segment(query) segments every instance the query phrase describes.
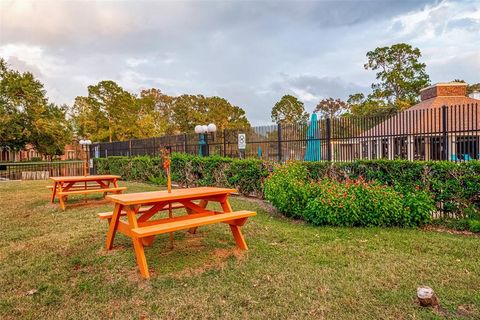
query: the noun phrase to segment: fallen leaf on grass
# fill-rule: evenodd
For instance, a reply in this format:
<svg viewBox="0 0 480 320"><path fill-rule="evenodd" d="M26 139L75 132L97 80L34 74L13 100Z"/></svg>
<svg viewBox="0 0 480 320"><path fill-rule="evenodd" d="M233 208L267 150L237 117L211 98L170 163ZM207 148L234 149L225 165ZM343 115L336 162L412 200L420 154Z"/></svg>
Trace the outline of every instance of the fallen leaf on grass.
<svg viewBox="0 0 480 320"><path fill-rule="evenodd" d="M32 289L30 290L25 294L28 296L33 295L39 291L36 289Z"/></svg>

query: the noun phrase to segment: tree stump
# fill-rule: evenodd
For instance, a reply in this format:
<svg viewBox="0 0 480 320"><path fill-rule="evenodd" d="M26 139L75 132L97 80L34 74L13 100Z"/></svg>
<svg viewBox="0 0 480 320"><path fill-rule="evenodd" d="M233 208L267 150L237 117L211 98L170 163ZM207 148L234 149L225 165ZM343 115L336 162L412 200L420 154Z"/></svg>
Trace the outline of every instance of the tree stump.
<svg viewBox="0 0 480 320"><path fill-rule="evenodd" d="M426 286L422 286L417 288L417 298L419 302L420 305L424 307L438 307L439 305L439 300L432 288Z"/></svg>

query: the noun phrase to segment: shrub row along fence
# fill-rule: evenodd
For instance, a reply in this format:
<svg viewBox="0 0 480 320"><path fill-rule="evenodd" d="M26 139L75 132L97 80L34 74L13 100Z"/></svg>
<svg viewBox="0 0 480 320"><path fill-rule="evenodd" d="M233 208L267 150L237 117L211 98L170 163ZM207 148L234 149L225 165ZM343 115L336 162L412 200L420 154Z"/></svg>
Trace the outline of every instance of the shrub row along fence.
<svg viewBox="0 0 480 320"><path fill-rule="evenodd" d="M367 181L375 181L381 184L393 187L397 190L412 192L420 190L430 193L436 207L436 217L462 217L480 208L480 161L468 161L457 163L446 161L371 160L361 160L353 162L298 162L301 167L306 168L307 174L306 179L300 176L295 179L299 184L308 181L318 181L325 177L331 178L337 181L362 177ZM171 163L172 177L175 182L184 187L204 186L220 186L236 188L242 194L260 197L264 197L265 179L280 165L273 162L256 159L247 159L243 160L217 156L201 157L185 154L173 154ZM161 157L110 157L95 159L97 172L101 174L108 173L121 175L126 180L146 181L161 184L165 184L165 179Z"/></svg>
<svg viewBox="0 0 480 320"><path fill-rule="evenodd" d="M317 160L340 162L363 160L385 159L434 160L466 161L480 158L480 107L476 104L447 106L436 108L409 110L389 116L375 117L347 117L331 119L322 119L313 124L275 125L252 127L245 129L226 129L206 136L206 154L237 158L256 158L273 161L303 160L307 153L314 153ZM199 154L199 135L192 133L154 138L95 144L92 149L92 157L158 155L161 148L168 147L174 152L193 154ZM239 149L239 134L244 134L246 142L245 149Z"/></svg>

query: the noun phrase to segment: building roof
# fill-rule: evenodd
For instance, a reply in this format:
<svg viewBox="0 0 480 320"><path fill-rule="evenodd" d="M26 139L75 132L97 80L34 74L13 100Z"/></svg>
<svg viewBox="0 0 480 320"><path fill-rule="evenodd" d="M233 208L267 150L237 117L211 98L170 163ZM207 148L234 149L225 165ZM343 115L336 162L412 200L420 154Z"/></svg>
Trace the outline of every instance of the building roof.
<svg viewBox="0 0 480 320"><path fill-rule="evenodd" d="M366 131L361 135L364 137L418 134L430 134L443 132L443 127L442 106L448 106L447 113L447 131L480 131L480 100L474 99L466 96L466 88L467 84L461 83L441 83L421 90L422 101L408 109L395 115ZM463 92L463 96L459 94Z"/></svg>

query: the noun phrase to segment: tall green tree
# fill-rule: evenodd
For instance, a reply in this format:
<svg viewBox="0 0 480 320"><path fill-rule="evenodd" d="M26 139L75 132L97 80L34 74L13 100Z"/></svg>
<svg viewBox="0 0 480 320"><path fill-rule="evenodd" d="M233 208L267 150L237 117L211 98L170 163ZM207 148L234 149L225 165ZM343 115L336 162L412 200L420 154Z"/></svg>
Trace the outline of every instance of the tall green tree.
<svg viewBox="0 0 480 320"><path fill-rule="evenodd" d="M72 142L72 130L71 123L66 118L68 107L64 105L62 106L58 106L54 104L48 104L44 111L35 121L35 130L32 131L32 141L34 141L35 149L40 153L51 156L63 154L64 149L66 145Z"/></svg>
<svg viewBox="0 0 480 320"><path fill-rule="evenodd" d="M118 140L120 141L132 138L136 138L140 136L139 128L135 125L137 120L139 108L135 97L113 81L108 80L99 82L97 85L92 85L88 87L88 97L76 97L73 109L73 119L78 133L95 141L111 141Z"/></svg>
<svg viewBox="0 0 480 320"><path fill-rule="evenodd" d="M349 111L350 107L348 103L340 99L335 99L330 97L330 98L323 99L316 105L315 111L323 118L337 118Z"/></svg>
<svg viewBox="0 0 480 320"><path fill-rule="evenodd" d="M391 46L379 47L372 51L367 52L367 62L364 66L366 70L372 70L377 71L376 78L379 82L372 84L372 98L384 100L389 104L394 104L400 107L410 106L414 104L418 101L419 91L423 88L428 86L430 82L429 77L425 70L426 65L419 61L421 54L420 50L404 43L399 43Z"/></svg>
<svg viewBox="0 0 480 320"><path fill-rule="evenodd" d="M181 95L181 96L173 98L172 117L177 128L178 132L192 132L197 124L203 124L214 123L219 131L224 129L233 128L245 128L250 126L244 110L240 107L233 105L225 99L216 96L212 97L206 97L202 95Z"/></svg>
<svg viewBox="0 0 480 320"><path fill-rule="evenodd" d="M271 114L271 118L273 122L281 124L292 124L302 122L307 122L309 116L307 112L305 112L304 104L295 97L291 95L284 95L275 105L272 109Z"/></svg>
<svg viewBox="0 0 480 320"><path fill-rule="evenodd" d="M247 128L251 126L247 118L244 110L240 107L234 105L225 99L215 96L211 97L205 98L205 102L207 107L207 111L205 115L205 123L207 122L216 124L218 130L238 128Z"/></svg>
<svg viewBox="0 0 480 320"><path fill-rule="evenodd" d="M71 136L71 129L65 116L65 109L49 103L42 83L35 78L32 73L28 72L21 73L8 67L4 59L0 59L0 145L8 147L14 150L19 150L25 147L26 143L34 146L36 150L51 157L62 154L66 143L68 143Z"/></svg>
<svg viewBox="0 0 480 320"><path fill-rule="evenodd" d="M180 96L174 97L172 101L172 107L173 113L172 118L174 123L176 127L177 132L181 133L186 133L193 132L195 126L199 124L205 124L206 118L206 114L208 110L206 103L205 97L202 95L191 95L185 94Z"/></svg>
<svg viewBox="0 0 480 320"><path fill-rule="evenodd" d="M365 97L365 95L361 93L357 93L349 96L347 102L349 106L349 114L356 116L385 116L393 114L398 111L397 107L395 105L386 103L384 100L378 99L373 99L370 97Z"/></svg>
<svg viewBox="0 0 480 320"><path fill-rule="evenodd" d="M419 93L421 89L427 87L430 83L429 77L425 70L426 66L424 63L420 62L421 52L418 48L413 48L410 44L401 43L390 46L379 47L374 50L367 52L367 62L364 66L366 70L372 70L377 71L376 78L379 82L371 84L372 92L366 96L361 93L352 94L347 101L350 105L352 115L369 116L378 116L387 115L407 109L418 102Z"/></svg>
<svg viewBox="0 0 480 320"><path fill-rule="evenodd" d="M172 119L172 97L169 96L162 93L159 89L152 88L150 89L142 90L140 96L137 100L138 106L138 115L136 123L140 131L140 137L153 137L162 135L175 133L175 126Z"/></svg>

